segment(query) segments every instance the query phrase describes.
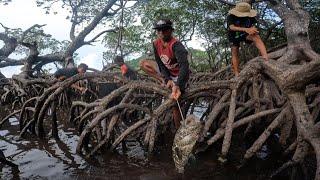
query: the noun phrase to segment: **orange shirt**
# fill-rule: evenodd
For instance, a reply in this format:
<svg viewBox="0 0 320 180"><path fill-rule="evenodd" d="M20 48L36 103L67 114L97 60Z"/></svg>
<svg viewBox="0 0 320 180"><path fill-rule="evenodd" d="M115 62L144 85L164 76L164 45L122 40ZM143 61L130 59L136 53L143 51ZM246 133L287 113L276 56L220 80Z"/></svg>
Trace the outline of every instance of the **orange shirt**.
<svg viewBox="0 0 320 180"><path fill-rule="evenodd" d="M126 64L122 64L124 65L121 65L120 69L123 76L128 72L128 66L127 68Z"/></svg>

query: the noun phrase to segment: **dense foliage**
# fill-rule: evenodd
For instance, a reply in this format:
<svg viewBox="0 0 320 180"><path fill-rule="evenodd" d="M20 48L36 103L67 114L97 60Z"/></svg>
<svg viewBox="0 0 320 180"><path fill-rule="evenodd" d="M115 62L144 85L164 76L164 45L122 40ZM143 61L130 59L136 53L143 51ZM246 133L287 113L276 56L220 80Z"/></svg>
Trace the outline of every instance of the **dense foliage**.
<svg viewBox="0 0 320 180"><path fill-rule="evenodd" d="M84 45L98 43L102 43L106 48L103 56L106 62L110 62L116 54L124 54L127 60L138 59L152 50L152 40L156 37L152 26L155 21L160 18L171 18L174 22L175 30L175 34L187 47L191 55L190 63L192 68L197 71L211 71L230 64L230 51L227 36L226 17L231 6L220 1L206 0L173 0L125 1L109 1L95 0L91 1L85 0L75 1L63 0L59 1L47 0L37 0L35 2L39 8L43 8L47 14L51 13L56 14L66 10L69 14L66 18L72 22L72 27L70 31L70 39L60 42L50 35L43 31L42 25L37 25L32 27L24 33L20 28L12 29L3 25L3 33L16 38L23 43L37 42L38 52L43 55L69 51L65 54L76 56L76 49L68 50L72 45L76 38L84 34L88 27L96 20L96 16L110 3L114 3L108 14L93 26L92 29L112 30L108 33L105 33L102 41L98 38L92 41L84 42L87 38L80 40L74 44L80 44L78 48ZM276 14L267 4L262 2L253 4L254 8L258 10L259 14L257 27L258 26L260 30L260 34L265 42L267 49L272 50L286 43L286 38L282 21ZM311 45L313 46L316 52L320 52L320 40L317 34L317 29L320 24L319 16L320 18L319 1L303 1L302 6L310 13L311 19L309 29ZM251 45L245 45L241 55L243 60L250 59L258 54L257 50ZM29 49L19 44L15 51L27 55ZM5 6L12 1L8 0L1 0L0 3ZM95 36L99 30L91 31L88 34ZM234 3L232 0L227 2ZM195 45L195 41L199 42Z"/></svg>

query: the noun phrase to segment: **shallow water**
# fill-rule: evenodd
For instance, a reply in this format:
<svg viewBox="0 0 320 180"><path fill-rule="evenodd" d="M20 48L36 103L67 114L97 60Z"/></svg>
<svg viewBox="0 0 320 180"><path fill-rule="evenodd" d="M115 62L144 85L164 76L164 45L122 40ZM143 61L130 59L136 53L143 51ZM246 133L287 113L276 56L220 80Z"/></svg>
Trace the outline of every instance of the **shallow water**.
<svg viewBox="0 0 320 180"><path fill-rule="evenodd" d="M170 145L164 146L168 151L158 150L149 162L130 158L130 151L126 156L113 153L108 153L97 158L88 160L76 153L76 145L79 138L74 129L69 125L61 124L59 128L59 133L60 141L49 137L46 139L40 140L39 138L30 136L22 139L18 138L18 120L12 117L9 122L4 125L0 131L0 148L8 159L19 166L19 171L8 166L0 165L0 170L1 179L138 179L142 180L167 179L215 179L219 180L230 179L247 180L266 179L271 170L265 170L261 167L254 164L251 166L241 170L236 170L236 164L221 165L216 161L217 156L211 152L205 153L199 156L197 161L188 169L184 175L178 174L175 170L174 164L170 156ZM139 152L139 149L134 150Z"/></svg>

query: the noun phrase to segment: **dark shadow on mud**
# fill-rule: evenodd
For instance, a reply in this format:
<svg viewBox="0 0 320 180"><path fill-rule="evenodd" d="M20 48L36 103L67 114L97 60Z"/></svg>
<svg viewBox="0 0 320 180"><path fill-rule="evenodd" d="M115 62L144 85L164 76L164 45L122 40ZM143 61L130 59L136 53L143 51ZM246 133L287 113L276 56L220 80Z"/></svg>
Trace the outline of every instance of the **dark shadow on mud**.
<svg viewBox="0 0 320 180"><path fill-rule="evenodd" d="M29 135L23 138L19 138L19 128L15 118L11 118L8 124L5 124L0 133L0 148L8 159L18 165L19 169L1 165L0 168L1 179L41 179L45 178L50 179L137 179L145 180L164 179L217 179L221 180L228 179L248 180L267 179L278 163L275 159L270 159L268 153L265 154L265 158L254 158L246 165L240 168L238 167L243 149L238 148L242 146L236 145L231 146L237 149L232 149L230 156L230 161L222 165L217 161L219 152L215 149L211 148L204 152L197 155L195 160L191 160L184 174L178 174L175 169L173 161L171 157L171 149L173 138L173 133L166 133L158 138L157 144L161 144L161 146L157 146L152 157L147 161L144 154L143 149L139 144L132 141L126 142L127 151L124 151L123 146L120 145L115 152L109 152L101 153L90 159L86 159L78 154L76 154L76 147L79 137L72 126L61 123L59 125L59 140L52 138L49 134L48 138L42 139ZM289 179L287 174L272 179ZM233 137L240 138L234 142L242 142L241 137Z"/></svg>

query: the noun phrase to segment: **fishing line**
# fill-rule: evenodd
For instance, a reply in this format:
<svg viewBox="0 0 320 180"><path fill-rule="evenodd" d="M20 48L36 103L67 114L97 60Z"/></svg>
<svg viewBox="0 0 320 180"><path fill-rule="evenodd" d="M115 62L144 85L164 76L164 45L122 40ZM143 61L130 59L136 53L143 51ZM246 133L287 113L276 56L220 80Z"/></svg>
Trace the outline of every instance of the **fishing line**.
<svg viewBox="0 0 320 180"><path fill-rule="evenodd" d="M183 122L185 119L182 112L181 107L178 100L176 100L179 110L182 120Z"/></svg>

